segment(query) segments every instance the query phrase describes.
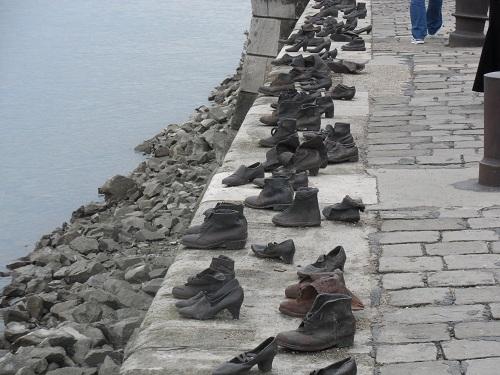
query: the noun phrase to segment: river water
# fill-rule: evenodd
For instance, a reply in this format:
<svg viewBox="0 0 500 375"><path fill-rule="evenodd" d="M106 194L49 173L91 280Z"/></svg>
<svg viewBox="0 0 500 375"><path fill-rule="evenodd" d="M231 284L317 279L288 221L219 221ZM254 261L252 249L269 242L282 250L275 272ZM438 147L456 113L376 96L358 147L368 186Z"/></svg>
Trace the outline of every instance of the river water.
<svg viewBox="0 0 500 375"><path fill-rule="evenodd" d="M97 187L114 174L127 173L139 163L143 156L134 153L133 148L143 140L155 134L168 124L185 120L195 107L205 103L210 90L236 68L251 15L249 0L0 0L0 268L10 261L29 252L42 234L49 232L69 218L72 211L86 202L97 199ZM6 282L0 278L0 287Z"/></svg>

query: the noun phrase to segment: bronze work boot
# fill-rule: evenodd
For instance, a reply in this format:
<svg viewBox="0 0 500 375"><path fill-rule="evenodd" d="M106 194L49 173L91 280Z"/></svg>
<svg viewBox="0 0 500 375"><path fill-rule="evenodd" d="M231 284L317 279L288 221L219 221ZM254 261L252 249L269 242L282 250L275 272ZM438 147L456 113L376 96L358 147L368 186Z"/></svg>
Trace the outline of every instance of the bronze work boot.
<svg viewBox="0 0 500 375"><path fill-rule="evenodd" d="M346 259L345 249L341 246L337 246L327 254L319 256L315 263L308 265L297 271L298 276L301 278L307 277L313 274L318 273L332 272L337 269L343 270Z"/></svg>
<svg viewBox="0 0 500 375"><path fill-rule="evenodd" d="M308 276L301 279L298 283L288 286L285 290L285 296L288 298L294 299L298 298L300 290L304 287L310 284L314 281L322 278L337 277L345 284L343 277L343 272L339 269L334 270L336 271L330 272L312 274Z"/></svg>
<svg viewBox="0 0 500 375"><path fill-rule="evenodd" d="M352 313L351 306L351 296L340 294L319 294L316 298L311 308L300 325L296 330L288 331L279 333L276 338L278 345L293 351L310 352L320 351L335 347L340 348L349 347L354 344L355 324L355 319Z"/></svg>

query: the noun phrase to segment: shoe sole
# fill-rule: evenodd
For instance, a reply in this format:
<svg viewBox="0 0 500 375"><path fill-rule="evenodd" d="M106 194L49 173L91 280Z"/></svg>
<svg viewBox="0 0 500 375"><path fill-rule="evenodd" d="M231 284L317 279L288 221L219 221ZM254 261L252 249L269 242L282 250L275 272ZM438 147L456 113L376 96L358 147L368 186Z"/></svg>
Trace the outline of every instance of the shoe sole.
<svg viewBox="0 0 500 375"><path fill-rule="evenodd" d="M273 217L272 221L275 225L285 227L312 227L321 226L321 222L318 223L314 222L315 223L309 222L303 222L290 224L286 223L280 223L275 221Z"/></svg>
<svg viewBox="0 0 500 375"><path fill-rule="evenodd" d="M304 318L306 314L304 314L296 313L286 309L283 309L280 305L279 310L280 312L288 316L300 318Z"/></svg>
<svg viewBox="0 0 500 375"><path fill-rule="evenodd" d="M285 348L289 349L293 351L308 352L314 352L321 351L335 347L340 349L341 348L352 347L354 339L353 337L332 344L313 346L305 348L306 347L297 346L282 342L278 340L279 345Z"/></svg>
<svg viewBox="0 0 500 375"><path fill-rule="evenodd" d="M275 211L282 211L289 207L292 204L280 204L261 206L255 206L250 204L246 202L244 202L244 205L250 208L257 209L271 209Z"/></svg>
<svg viewBox="0 0 500 375"><path fill-rule="evenodd" d="M215 244L205 245L203 246L183 241L182 244L187 247L189 248L206 250L211 249L220 248L224 248L228 250L239 250L244 248L247 240L246 239L244 240L223 241Z"/></svg>
<svg viewBox="0 0 500 375"><path fill-rule="evenodd" d="M333 161L329 160L328 159L328 164L336 164L346 162L358 162L359 160L359 156L354 156L356 157L351 157L343 159Z"/></svg>

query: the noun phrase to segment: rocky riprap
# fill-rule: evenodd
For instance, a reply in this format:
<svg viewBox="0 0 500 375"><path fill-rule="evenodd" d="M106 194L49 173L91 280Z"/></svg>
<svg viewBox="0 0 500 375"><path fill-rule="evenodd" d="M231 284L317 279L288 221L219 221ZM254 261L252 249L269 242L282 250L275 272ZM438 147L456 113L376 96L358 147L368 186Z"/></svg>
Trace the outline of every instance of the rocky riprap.
<svg viewBox="0 0 500 375"><path fill-rule="evenodd" d="M173 259L178 246L178 238L190 222L204 188L229 147L235 134L230 125L240 81L241 64L235 75L224 80L208 99L215 102L211 107L200 106L185 124L171 124L159 134L138 146L136 150L151 155L128 176L114 176L98 190L106 199L101 203L91 203L78 209L73 213L70 223L66 223L41 239L32 253L8 265L12 282L4 289L1 304L5 328L0 341L1 350L0 375L117 375L119 371L125 345L139 326Z"/></svg>

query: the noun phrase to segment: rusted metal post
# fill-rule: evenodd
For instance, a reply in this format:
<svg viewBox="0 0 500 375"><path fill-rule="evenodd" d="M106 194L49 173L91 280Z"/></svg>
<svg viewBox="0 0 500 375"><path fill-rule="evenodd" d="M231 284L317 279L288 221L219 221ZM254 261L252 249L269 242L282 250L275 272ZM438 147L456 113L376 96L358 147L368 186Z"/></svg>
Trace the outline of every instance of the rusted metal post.
<svg viewBox="0 0 500 375"><path fill-rule="evenodd" d="M495 72L484 75L484 157L480 163L479 172L479 184L487 186L500 186L500 72Z"/></svg>
<svg viewBox="0 0 500 375"><path fill-rule="evenodd" d="M456 0L456 11L453 15L456 19L456 30L450 34L449 41L449 47L479 47L483 45L485 37L484 31L485 27L485 23L488 18L487 16L489 4L489 0Z"/></svg>

